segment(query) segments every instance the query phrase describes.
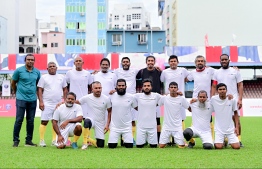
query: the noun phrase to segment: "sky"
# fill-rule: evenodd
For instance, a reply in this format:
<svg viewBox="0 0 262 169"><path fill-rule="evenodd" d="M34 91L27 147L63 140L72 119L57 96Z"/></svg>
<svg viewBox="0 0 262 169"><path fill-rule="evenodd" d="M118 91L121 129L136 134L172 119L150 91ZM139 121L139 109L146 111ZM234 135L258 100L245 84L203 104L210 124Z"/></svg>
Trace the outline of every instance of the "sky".
<svg viewBox="0 0 262 169"><path fill-rule="evenodd" d="M65 13L65 0L36 0L36 18L40 20L40 22L49 22L50 15L51 16L60 15L64 15ZM151 21L152 27L161 27L161 17L158 16L158 0L108 0L109 2L108 7L109 5L109 13L113 10L114 4L125 3L143 3L147 11L151 13Z"/></svg>

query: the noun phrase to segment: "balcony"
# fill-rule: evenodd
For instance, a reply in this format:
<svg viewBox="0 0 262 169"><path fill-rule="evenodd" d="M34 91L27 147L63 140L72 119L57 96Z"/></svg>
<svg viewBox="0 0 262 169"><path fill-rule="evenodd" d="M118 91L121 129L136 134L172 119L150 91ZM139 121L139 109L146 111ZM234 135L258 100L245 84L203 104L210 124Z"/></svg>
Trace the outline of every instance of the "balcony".
<svg viewBox="0 0 262 169"><path fill-rule="evenodd" d="M147 41L137 41L137 44L140 45L147 45Z"/></svg>

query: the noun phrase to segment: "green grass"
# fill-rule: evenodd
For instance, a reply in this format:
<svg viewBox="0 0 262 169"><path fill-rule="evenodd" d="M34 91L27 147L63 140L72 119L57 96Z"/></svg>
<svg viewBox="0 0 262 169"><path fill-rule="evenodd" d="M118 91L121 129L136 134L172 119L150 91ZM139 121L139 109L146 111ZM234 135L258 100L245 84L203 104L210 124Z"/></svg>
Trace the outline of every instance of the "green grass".
<svg viewBox="0 0 262 169"><path fill-rule="evenodd" d="M234 150L230 148L219 150L203 150L199 139L197 139L197 145L192 149L180 149L176 147L169 147L162 149L157 148L155 149L150 148L136 149L138 148L128 149L120 147L113 149L106 148L101 149L90 147L85 151L68 148L60 150L50 146L51 142L51 123L48 125L45 139L48 146L44 148L40 147L24 147L25 129L25 122L20 134L20 144L18 148L12 148L12 135L14 120L14 118L0 118L0 131L1 135L0 142L0 168L262 168L262 148L261 140L262 132L261 127L262 117L246 117L241 118L242 128L242 141L245 147L238 150ZM34 142L39 144L39 137L38 130L40 122L40 118L36 118L35 121ZM191 118L188 117L186 122L187 126L191 124ZM79 148L81 147L82 137L78 141Z"/></svg>

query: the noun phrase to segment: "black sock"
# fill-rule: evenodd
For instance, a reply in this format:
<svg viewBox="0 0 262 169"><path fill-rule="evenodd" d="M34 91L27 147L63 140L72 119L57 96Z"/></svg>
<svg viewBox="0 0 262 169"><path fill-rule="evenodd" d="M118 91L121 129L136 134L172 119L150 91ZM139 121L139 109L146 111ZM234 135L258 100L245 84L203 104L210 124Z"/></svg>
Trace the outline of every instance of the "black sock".
<svg viewBox="0 0 262 169"><path fill-rule="evenodd" d="M161 132L157 132L158 144L159 142Z"/></svg>

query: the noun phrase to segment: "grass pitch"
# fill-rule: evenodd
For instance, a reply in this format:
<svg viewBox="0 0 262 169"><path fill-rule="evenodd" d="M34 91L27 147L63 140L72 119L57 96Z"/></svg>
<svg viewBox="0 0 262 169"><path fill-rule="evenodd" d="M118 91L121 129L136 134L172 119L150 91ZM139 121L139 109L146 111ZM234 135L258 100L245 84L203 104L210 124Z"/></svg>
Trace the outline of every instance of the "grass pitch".
<svg viewBox="0 0 262 169"><path fill-rule="evenodd" d="M241 117L242 131L242 141L245 147L239 150L235 150L228 148L221 150L203 150L200 140L196 138L196 146L192 149L180 149L176 147L167 147L163 149L156 148L154 149L145 147L141 149L136 148L130 149L119 147L115 149L109 149L107 146L102 149L90 147L85 151L81 151L82 140L81 136L78 142L79 150L74 150L70 148L60 150L50 146L51 142L51 123L49 123L46 132L45 139L47 147L24 147L25 129L25 121L20 134L20 144L18 148L12 148L12 135L14 122L15 118L0 118L0 131L1 135L0 142L0 168L262 168L262 148L261 144L262 132L261 127L262 117ZM35 118L35 124L34 137L33 142L39 144L39 134L38 130L40 122L40 118ZM191 119L189 116L185 122L188 127L191 123Z"/></svg>

